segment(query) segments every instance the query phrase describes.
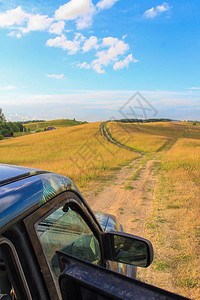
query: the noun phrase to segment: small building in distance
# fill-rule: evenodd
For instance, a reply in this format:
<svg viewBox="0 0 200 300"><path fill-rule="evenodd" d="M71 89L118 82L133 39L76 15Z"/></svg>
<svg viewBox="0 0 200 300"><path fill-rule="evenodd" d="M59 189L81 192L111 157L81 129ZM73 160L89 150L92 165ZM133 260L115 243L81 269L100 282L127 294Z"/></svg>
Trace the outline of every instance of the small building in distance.
<svg viewBox="0 0 200 300"><path fill-rule="evenodd" d="M45 131L49 131L57 129L54 127L47 127Z"/></svg>

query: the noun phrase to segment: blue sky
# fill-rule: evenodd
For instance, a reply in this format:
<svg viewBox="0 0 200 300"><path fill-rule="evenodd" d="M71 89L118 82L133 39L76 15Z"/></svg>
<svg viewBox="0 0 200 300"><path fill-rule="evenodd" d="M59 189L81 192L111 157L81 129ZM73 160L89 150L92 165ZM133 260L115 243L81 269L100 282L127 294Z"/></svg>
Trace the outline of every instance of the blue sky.
<svg viewBox="0 0 200 300"><path fill-rule="evenodd" d="M149 108L147 117L166 117L176 119L191 119L200 120L200 1L173 1L105 0L84 0L58 1L0 0L0 106L9 120L73 118L90 121L103 120L122 117L121 108L127 103L127 112L132 106L135 116L139 116L138 110L138 100L134 98L128 101L137 90L147 99L141 104Z"/></svg>

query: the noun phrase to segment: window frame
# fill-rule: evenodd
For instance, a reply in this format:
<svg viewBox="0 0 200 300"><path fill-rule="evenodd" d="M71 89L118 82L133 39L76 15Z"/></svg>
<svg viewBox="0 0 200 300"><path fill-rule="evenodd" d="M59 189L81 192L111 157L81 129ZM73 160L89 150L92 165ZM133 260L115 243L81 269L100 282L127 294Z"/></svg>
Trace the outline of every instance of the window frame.
<svg viewBox="0 0 200 300"><path fill-rule="evenodd" d="M27 298L25 299L29 299L31 300L32 298L28 284L21 264L16 250L15 247L11 241L7 238L3 236L0 236L0 246L4 246L4 244L9 250L11 254L12 255L8 258L13 262L13 266L12 266L16 272L19 276L18 284L23 291L24 295L23 296ZM16 282L13 282L13 285L16 285ZM6 253L5 256L7 255ZM15 289L15 286L14 287ZM18 291L18 288L17 289Z"/></svg>
<svg viewBox="0 0 200 300"><path fill-rule="evenodd" d="M80 215L89 227L92 232L97 239L99 243L102 261L101 260L101 265L105 267L105 263L101 232L98 225L92 217L89 210L87 208L78 196L78 195L71 191L66 191L57 196L43 205L30 215L23 220L25 225L30 239L40 266L47 288L52 299L60 299L60 294L58 290L47 258L42 244L39 238L37 231L37 227L40 222L47 217L54 211L66 203L73 204L76 210Z"/></svg>

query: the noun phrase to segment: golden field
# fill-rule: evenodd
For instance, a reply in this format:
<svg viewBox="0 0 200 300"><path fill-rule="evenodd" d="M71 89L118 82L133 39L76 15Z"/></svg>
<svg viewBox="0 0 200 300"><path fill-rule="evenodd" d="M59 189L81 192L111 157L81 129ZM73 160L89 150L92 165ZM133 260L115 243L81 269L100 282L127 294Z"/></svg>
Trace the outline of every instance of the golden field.
<svg viewBox="0 0 200 300"><path fill-rule="evenodd" d="M124 144L129 147L130 147L135 150L145 152L154 152L163 146L168 140L168 138L164 136L162 136L158 134L151 134L151 131L147 130L147 134L146 132L141 124L139 125L135 123L133 124L118 123L114 122L110 122L107 124L107 128L114 139L122 144Z"/></svg>
<svg viewBox="0 0 200 300"><path fill-rule="evenodd" d="M154 262L150 268L143 272L142 280L158 286L195 299L200 299L200 196L200 126L183 123L162 123L128 124L113 122L108 122L106 126L113 138L117 141L142 153L144 160L154 156L157 181L148 221L144 224L147 236L154 246L155 254ZM100 134L100 122L84 124L66 128L59 128L53 131L37 133L17 138L0 141L0 162L20 165L43 169L51 171L68 176L81 188L87 188L88 184L98 182L124 165L137 158L140 155L108 142ZM169 288L172 281L173 287Z"/></svg>
<svg viewBox="0 0 200 300"><path fill-rule="evenodd" d="M138 151L147 152L156 152L160 151L164 148L168 149L178 138L185 137L196 138L200 138L200 126L194 126L183 123L156 122L156 123L129 123L111 122L107 123L107 128L112 136L115 140L132 148Z"/></svg>
<svg viewBox="0 0 200 300"><path fill-rule="evenodd" d="M25 166L47 170L67 176L73 180L80 187L84 186L90 181L98 178L109 173L109 171L121 164L126 164L137 157L138 155L125 149L121 149L114 160L113 156L118 147L107 142L100 134L99 127L101 123L92 123L65 128L61 128L51 131L38 133L16 138L0 141L0 159L1 163L15 164Z"/></svg>
<svg viewBox="0 0 200 300"><path fill-rule="evenodd" d="M123 124L111 122L107 126L110 132L116 140L122 143L122 137L119 136L123 132L130 136L126 145L145 152L160 152L154 155L158 161L156 165L158 180L154 193L154 199L151 205L151 212L148 220L146 224L146 232L147 236L151 241L154 247L155 256L154 261L151 267L143 272L141 278L150 283L194 299L200 299L200 192L200 127L182 123ZM169 142L162 147L165 137ZM154 142L150 143L154 136L155 138ZM158 143L158 136L162 138Z"/></svg>
<svg viewBox="0 0 200 300"><path fill-rule="evenodd" d="M24 124L25 127L28 131L28 129L32 131L40 130L44 130L45 128L52 127L57 127L55 128L64 127L68 127L72 126L79 125L86 123L86 122L77 121L74 119L75 120L65 119L58 119L56 120L48 121L38 122L28 123Z"/></svg>

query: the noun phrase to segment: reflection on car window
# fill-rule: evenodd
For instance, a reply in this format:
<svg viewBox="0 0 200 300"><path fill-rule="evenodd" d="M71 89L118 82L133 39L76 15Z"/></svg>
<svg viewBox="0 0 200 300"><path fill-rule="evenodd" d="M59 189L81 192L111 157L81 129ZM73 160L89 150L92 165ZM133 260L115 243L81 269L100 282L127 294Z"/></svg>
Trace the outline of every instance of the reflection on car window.
<svg viewBox="0 0 200 300"><path fill-rule="evenodd" d="M55 253L58 250L67 253L95 264L100 264L101 257L99 244L96 238L92 232L89 227L80 215L75 211L70 208L66 209L62 207L60 207L46 218L41 221L37 227L37 232L44 249L46 256L57 284L58 284L58 277L60 273L57 257Z"/></svg>

